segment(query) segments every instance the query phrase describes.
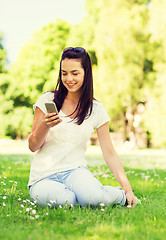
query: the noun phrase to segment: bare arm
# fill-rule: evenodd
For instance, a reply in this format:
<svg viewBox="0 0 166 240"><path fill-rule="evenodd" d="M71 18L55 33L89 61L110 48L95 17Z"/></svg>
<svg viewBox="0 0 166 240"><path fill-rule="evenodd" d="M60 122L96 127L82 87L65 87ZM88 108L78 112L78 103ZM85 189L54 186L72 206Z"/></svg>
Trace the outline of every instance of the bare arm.
<svg viewBox="0 0 166 240"><path fill-rule="evenodd" d="M121 162L120 159L113 146L112 143L109 132L109 124L108 122L106 123L97 129L97 132L100 144L103 154L104 159L117 180L120 184L124 190L126 195L127 200L129 205L133 204L134 207L137 203L137 200L132 191L130 184L128 180Z"/></svg>
<svg viewBox="0 0 166 240"><path fill-rule="evenodd" d="M36 107L34 115L34 118L32 127L32 131L28 139L29 145L29 149L33 152L37 151L43 144L50 128L55 126L61 122L62 121L56 113L49 113L45 115L40 109L41 108Z"/></svg>

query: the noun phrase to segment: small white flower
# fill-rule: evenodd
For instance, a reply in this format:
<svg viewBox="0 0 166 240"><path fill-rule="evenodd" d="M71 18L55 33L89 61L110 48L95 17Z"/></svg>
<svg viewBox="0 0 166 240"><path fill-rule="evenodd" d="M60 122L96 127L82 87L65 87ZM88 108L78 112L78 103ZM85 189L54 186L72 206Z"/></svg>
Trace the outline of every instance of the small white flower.
<svg viewBox="0 0 166 240"><path fill-rule="evenodd" d="M18 201L21 201L21 198L18 198Z"/></svg>
<svg viewBox="0 0 166 240"><path fill-rule="evenodd" d="M104 211L103 207L101 210L102 211Z"/></svg>
<svg viewBox="0 0 166 240"><path fill-rule="evenodd" d="M35 205L32 201L31 204L33 207Z"/></svg>
<svg viewBox="0 0 166 240"><path fill-rule="evenodd" d="M51 204L50 203L46 204L50 207L51 207Z"/></svg>
<svg viewBox="0 0 166 240"><path fill-rule="evenodd" d="M73 205L73 204L69 204L69 205L72 209Z"/></svg>
<svg viewBox="0 0 166 240"><path fill-rule="evenodd" d="M164 183L164 181L161 181L161 183Z"/></svg>
<svg viewBox="0 0 166 240"><path fill-rule="evenodd" d="M30 216L30 219L33 220L34 220L34 217Z"/></svg>
<svg viewBox="0 0 166 240"><path fill-rule="evenodd" d="M17 184L17 181L15 181L15 184Z"/></svg>
<svg viewBox="0 0 166 240"><path fill-rule="evenodd" d="M5 180L7 177L4 177Z"/></svg>
<svg viewBox="0 0 166 240"><path fill-rule="evenodd" d="M8 181L11 183L14 181L10 180Z"/></svg>
<svg viewBox="0 0 166 240"><path fill-rule="evenodd" d="M19 205L23 208L24 208L24 205L23 204Z"/></svg>
<svg viewBox="0 0 166 240"><path fill-rule="evenodd" d="M36 210L32 210L32 214L36 215L34 214L36 214Z"/></svg>
<svg viewBox="0 0 166 240"><path fill-rule="evenodd" d="M11 214L7 214L7 217L11 216L9 215Z"/></svg>
<svg viewBox="0 0 166 240"><path fill-rule="evenodd" d="M6 205L3 201L3 205L5 208Z"/></svg>
<svg viewBox="0 0 166 240"><path fill-rule="evenodd" d="M127 205L128 208L131 208L131 205Z"/></svg>
<svg viewBox="0 0 166 240"><path fill-rule="evenodd" d="M26 200L23 200L24 203L26 203Z"/></svg>
<svg viewBox="0 0 166 240"><path fill-rule="evenodd" d="M6 196L3 196L4 201L6 198Z"/></svg>
<svg viewBox="0 0 166 240"><path fill-rule="evenodd" d="M145 176L145 180L147 181L150 176Z"/></svg>
<svg viewBox="0 0 166 240"><path fill-rule="evenodd" d="M35 215L35 218L39 218L39 215Z"/></svg>
<svg viewBox="0 0 166 240"><path fill-rule="evenodd" d="M100 206L103 207L106 205L104 203L100 203Z"/></svg>
<svg viewBox="0 0 166 240"><path fill-rule="evenodd" d="M38 201L34 201L34 204L38 203L36 202Z"/></svg>
<svg viewBox="0 0 166 240"><path fill-rule="evenodd" d="M62 208L62 205L59 205L59 208Z"/></svg>
<svg viewBox="0 0 166 240"><path fill-rule="evenodd" d="M48 211L46 214L47 215L49 215Z"/></svg>
<svg viewBox="0 0 166 240"><path fill-rule="evenodd" d="M30 208L26 208L26 212L29 212L30 210Z"/></svg>
<svg viewBox="0 0 166 240"><path fill-rule="evenodd" d="M25 200L29 203L30 203L30 200L28 199Z"/></svg>

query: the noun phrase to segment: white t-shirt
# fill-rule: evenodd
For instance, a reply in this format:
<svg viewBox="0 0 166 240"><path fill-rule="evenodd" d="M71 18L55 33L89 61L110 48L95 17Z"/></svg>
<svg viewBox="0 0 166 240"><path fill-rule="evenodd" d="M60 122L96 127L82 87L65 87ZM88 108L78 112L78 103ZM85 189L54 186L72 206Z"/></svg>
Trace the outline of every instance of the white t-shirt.
<svg viewBox="0 0 166 240"><path fill-rule="evenodd" d="M87 162L85 158L85 152L87 147L87 143L95 129L99 128L102 125L110 120L108 115L105 109L101 103L93 99L93 108L92 113L89 118L83 121L82 125L77 125L71 118L67 116L60 110L59 115L63 121L59 124L51 128L50 129L46 137L45 141L43 145L40 149L36 151L31 167L29 181L28 186L30 186L36 182L57 172L60 172L76 168L80 166L87 166ZM35 108L38 107L42 110L44 114L47 114L47 111L45 107L45 102L53 102L54 93L48 92L42 95L33 107Z"/></svg>

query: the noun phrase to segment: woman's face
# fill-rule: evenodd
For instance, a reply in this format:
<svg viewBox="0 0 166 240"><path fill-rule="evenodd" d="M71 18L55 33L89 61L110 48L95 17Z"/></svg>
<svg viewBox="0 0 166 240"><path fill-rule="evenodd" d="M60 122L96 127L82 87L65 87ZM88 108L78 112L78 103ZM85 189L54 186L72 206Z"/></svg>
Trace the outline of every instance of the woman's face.
<svg viewBox="0 0 166 240"><path fill-rule="evenodd" d="M85 74L81 64L81 60L75 59L70 59L66 58L62 61L61 66L61 76L62 82L66 88L67 88L68 92L73 93L81 93L81 88L83 84L84 80L84 74Z"/></svg>

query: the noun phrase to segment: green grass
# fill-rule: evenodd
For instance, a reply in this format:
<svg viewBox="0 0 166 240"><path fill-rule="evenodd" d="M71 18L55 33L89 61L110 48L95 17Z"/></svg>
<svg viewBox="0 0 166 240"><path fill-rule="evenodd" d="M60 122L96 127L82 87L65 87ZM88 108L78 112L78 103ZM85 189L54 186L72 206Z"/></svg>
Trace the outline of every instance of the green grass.
<svg viewBox="0 0 166 240"><path fill-rule="evenodd" d="M78 206L70 208L61 206L56 209L47 208L43 209L31 202L27 186L32 155L19 154L13 155L0 155L0 229L0 239L30 239L37 239L41 240L60 239L82 239L92 240L109 239L124 239L128 240L132 239L150 240L165 239L166 233L166 225L165 223L166 215L165 211L166 207L166 198L165 187L166 177L165 170L157 168L142 170L141 167L137 168L130 168L126 163L123 157L124 165L126 165L125 170L137 197L142 200L142 205L133 208L119 207L111 207L113 206L91 208ZM95 159L98 156L97 161L102 162L101 156L92 154L88 156L90 169L97 178L105 185L120 186L105 164L96 164ZM138 155L136 159L144 162L147 158L141 159L142 155ZM136 157L130 154L130 161ZM33 214L32 210L36 210L36 214ZM149 162L151 157L147 157ZM154 161L153 156L151 161Z"/></svg>

